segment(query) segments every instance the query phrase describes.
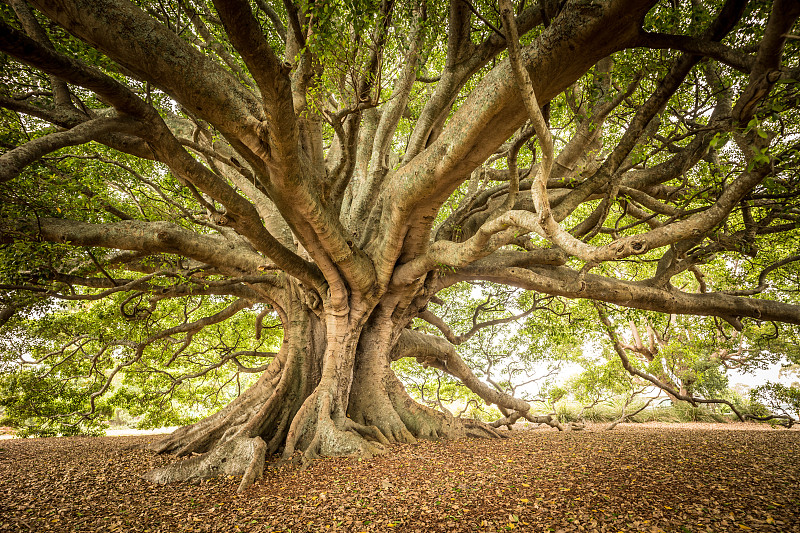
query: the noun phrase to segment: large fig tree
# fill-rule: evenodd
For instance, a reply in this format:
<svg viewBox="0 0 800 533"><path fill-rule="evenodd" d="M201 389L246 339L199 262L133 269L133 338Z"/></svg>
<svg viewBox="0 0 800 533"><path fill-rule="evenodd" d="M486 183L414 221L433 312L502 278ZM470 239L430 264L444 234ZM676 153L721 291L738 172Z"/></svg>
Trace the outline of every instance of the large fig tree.
<svg viewBox="0 0 800 533"><path fill-rule="evenodd" d="M392 361L407 357L447 372L512 418L558 424L521 401L481 382L454 349L461 338L433 312L438 292L459 282L491 281L558 297L585 299L664 313L714 316L739 329L743 319L800 324L800 308L792 292L771 282L797 258L798 194L798 41L794 30L800 7L794 0L702 2L641 0L489 1L392 0L347 2L304 0L10 0L1 9L3 152L0 162L3 259L2 318L8 339L23 337L22 325L47 319L63 300L83 302L76 312L89 312L105 298L116 299L119 321L139 326L81 337L78 330L45 356L89 360L92 402L111 387L119 371L152 370L154 348L164 370L189 355L245 367L242 358L266 364L258 381L220 411L161 440L156 450L196 456L152 474L158 482L228 472L244 475L243 487L260 474L265 455L371 455L390 443L496 433L492 427L429 409L411 400L391 368ZM266 318L274 313L283 327L282 345L272 352L255 342ZM236 327L237 340L202 334L244 313L258 316ZM418 317L445 333L436 337L412 327Z"/></svg>

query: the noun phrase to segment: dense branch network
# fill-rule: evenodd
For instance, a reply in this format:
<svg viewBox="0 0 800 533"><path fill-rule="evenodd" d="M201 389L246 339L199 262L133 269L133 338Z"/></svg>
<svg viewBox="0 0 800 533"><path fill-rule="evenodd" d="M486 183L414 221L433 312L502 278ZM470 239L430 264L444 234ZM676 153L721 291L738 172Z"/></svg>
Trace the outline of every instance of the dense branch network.
<svg viewBox="0 0 800 533"><path fill-rule="evenodd" d="M123 336L83 336L70 340L43 328L44 341L17 347L23 363L53 361L52 370L89 371L91 409L121 371L166 373L165 395L228 364L240 373L262 373L254 386L217 415L177 433L160 450L200 454L226 442L240 453L378 453L386 443L470 432L488 435L520 418L562 427L552 415L535 415L530 404L496 381L489 364L480 379L462 348L494 327L548 315L565 320L554 299L591 300L646 312L715 317L721 335L770 322L800 326L795 277L799 222L797 40L791 40L800 9L792 0L754 5L743 0L667 6L648 0L501 2L490 12L463 0L442 3L391 0L332 9L326 4L235 0L161 2L14 0L2 12L0 43L3 59L0 241L3 245L0 326L18 332L67 301L65 315L90 316L109 302L128 329ZM491 427L411 405L389 362L407 359L446 372L503 414ZM484 287L468 321L450 325L436 312L449 290L478 281L532 291L528 301L492 308ZM601 311L602 333L608 334L627 370L690 402L702 401L673 382L646 373L626 358L629 351L654 359L657 342L621 344L614 321ZM739 352L716 352L716 360L739 365L764 352L740 343ZM283 340L261 339L266 324L282 326ZM434 327L438 334L423 333L416 318ZM89 366L64 364L80 356ZM259 468L247 466L250 483Z"/></svg>

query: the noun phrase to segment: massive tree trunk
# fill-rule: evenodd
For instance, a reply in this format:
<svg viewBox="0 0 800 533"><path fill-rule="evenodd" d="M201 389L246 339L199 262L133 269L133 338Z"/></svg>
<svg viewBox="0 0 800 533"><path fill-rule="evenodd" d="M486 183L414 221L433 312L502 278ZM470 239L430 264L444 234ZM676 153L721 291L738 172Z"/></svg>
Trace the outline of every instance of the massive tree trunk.
<svg viewBox="0 0 800 533"><path fill-rule="evenodd" d="M495 435L493 429L474 421L466 422L419 404L410 397L390 367L392 351L404 325L396 323L381 307L369 315L365 312L336 315L309 308L295 285L287 292L289 303L283 313L284 340L279 352L258 381L224 409L196 423L179 429L151 447L158 453L173 453L179 456L202 455L154 470L145 477L157 483L202 479L222 474L243 475L242 490L260 476L265 455L281 454L284 459L290 459L298 451L304 459L320 456L371 456L385 451L385 445L393 443L414 443L418 439L456 438L467 434Z"/></svg>

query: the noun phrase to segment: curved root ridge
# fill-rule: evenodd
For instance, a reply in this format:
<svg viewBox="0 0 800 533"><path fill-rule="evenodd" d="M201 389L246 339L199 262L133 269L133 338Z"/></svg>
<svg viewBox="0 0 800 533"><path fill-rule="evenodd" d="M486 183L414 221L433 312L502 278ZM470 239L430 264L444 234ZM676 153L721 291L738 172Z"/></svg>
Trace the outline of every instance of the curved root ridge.
<svg viewBox="0 0 800 533"><path fill-rule="evenodd" d="M376 441L385 446L390 444L390 441L378 427L374 425L367 425L359 424L349 419L345 419L345 428L356 432L366 439Z"/></svg>
<svg viewBox="0 0 800 533"><path fill-rule="evenodd" d="M508 435L500 432L490 425L477 420L467 419L462 422L467 436L477 438L508 438Z"/></svg>
<svg viewBox="0 0 800 533"><path fill-rule="evenodd" d="M203 455L180 461L152 470L142 477L147 480L157 484L165 484L175 482L197 482L203 479L208 479L223 475L243 476L237 492L242 492L252 485L254 481L262 476L264 468L266 444L260 437L249 438L245 437L235 437Z"/></svg>
<svg viewBox="0 0 800 533"><path fill-rule="evenodd" d="M321 392L310 404L308 399L292 424L284 453L285 460L294 453L296 447L302 450L304 459L312 459L321 456L353 456L370 457L386 452L384 445L389 443L388 439L377 427L359 424L342 416L336 416L332 411L332 398L329 392Z"/></svg>

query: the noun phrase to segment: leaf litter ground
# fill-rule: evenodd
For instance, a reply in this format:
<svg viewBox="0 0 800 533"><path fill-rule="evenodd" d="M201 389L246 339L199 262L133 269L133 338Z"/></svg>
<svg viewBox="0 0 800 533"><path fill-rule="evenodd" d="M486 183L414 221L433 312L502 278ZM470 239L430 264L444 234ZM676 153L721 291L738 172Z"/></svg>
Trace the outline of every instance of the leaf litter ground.
<svg viewBox="0 0 800 533"><path fill-rule="evenodd" d="M305 470L291 464L266 470L264 478L242 495L236 496L238 480L229 478L162 487L152 485L138 477L149 468L175 460L140 449L158 436L0 440L0 531L135 532L391 531L414 532L474 531L663 531L667 532L734 531L800 531L800 430L758 430L749 424L703 425L673 425L625 424L610 432L595 431L564 433L545 428L510 432L508 439L447 441L393 446L388 454L368 460L328 458L312 462Z"/></svg>

